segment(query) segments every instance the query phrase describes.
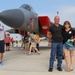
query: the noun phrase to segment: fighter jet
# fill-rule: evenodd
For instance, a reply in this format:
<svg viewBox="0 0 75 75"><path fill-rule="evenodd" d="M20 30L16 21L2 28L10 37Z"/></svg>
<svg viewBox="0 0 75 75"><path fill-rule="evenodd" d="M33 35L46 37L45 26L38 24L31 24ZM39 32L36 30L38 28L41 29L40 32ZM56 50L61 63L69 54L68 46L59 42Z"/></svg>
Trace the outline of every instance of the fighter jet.
<svg viewBox="0 0 75 75"><path fill-rule="evenodd" d="M27 4L23 4L20 8L14 9L6 10L0 13L0 19L4 24L13 28L15 29L13 30L14 32L17 31L18 32L22 35L24 35L24 33L28 31L33 32L37 32L35 33L46 35L47 31L50 26L50 20L48 16L38 16L38 15L31 6Z"/></svg>

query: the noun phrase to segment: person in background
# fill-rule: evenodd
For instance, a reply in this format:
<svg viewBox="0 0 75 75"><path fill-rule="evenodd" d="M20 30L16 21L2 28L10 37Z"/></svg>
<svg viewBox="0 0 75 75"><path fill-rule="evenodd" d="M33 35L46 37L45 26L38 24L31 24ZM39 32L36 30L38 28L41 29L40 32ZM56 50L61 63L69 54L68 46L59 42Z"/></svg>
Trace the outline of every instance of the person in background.
<svg viewBox="0 0 75 75"><path fill-rule="evenodd" d="M16 46L18 46L18 41L19 43L18 37L16 37L15 42L16 42Z"/></svg>
<svg viewBox="0 0 75 75"><path fill-rule="evenodd" d="M74 45L73 44L75 40L75 31L73 30L69 21L65 21L63 27L63 34L62 32L63 36L63 48L64 52L65 60L67 67L65 70L65 71L69 72L73 71L74 61ZM68 53L70 53L70 57L69 59ZM70 64L69 62L70 60Z"/></svg>
<svg viewBox="0 0 75 75"><path fill-rule="evenodd" d="M63 43L62 30L62 25L59 24L60 19L59 16L55 16L54 19L54 24L50 26L50 27L47 33L47 37L52 40L51 45L51 51L49 65L49 70L47 71L52 72L53 70L54 62L56 54L57 53L58 53L57 56L57 69L58 71L62 71L61 65L62 63L63 49Z"/></svg>
<svg viewBox="0 0 75 75"><path fill-rule="evenodd" d="M31 38L29 36L29 49L31 45ZM33 50L30 51L33 52Z"/></svg>
<svg viewBox="0 0 75 75"><path fill-rule="evenodd" d="M39 46L40 40L40 36L34 32L33 34L37 37L38 41L38 44L37 42L36 47L38 50L39 52Z"/></svg>
<svg viewBox="0 0 75 75"><path fill-rule="evenodd" d="M29 51L29 54L31 54L32 47L39 55L40 53L36 47L37 42L38 44L38 39L35 34L33 34L29 32L27 33L28 35L29 37L30 35L31 43Z"/></svg>
<svg viewBox="0 0 75 75"><path fill-rule="evenodd" d="M29 56L31 53L32 47L33 49L34 50L39 54L40 54L40 53L36 47L36 43L34 39L31 38L31 44L29 50Z"/></svg>
<svg viewBox="0 0 75 75"><path fill-rule="evenodd" d="M0 66L3 66L3 59L4 47L4 41L5 37L4 26L3 27L0 23Z"/></svg>
<svg viewBox="0 0 75 75"><path fill-rule="evenodd" d="M29 37L27 33L28 32L25 32L24 39L25 48L25 52L26 54L28 50L29 52Z"/></svg>
<svg viewBox="0 0 75 75"><path fill-rule="evenodd" d="M33 33L27 32L28 36L30 36L30 38L35 40L36 43L38 43L38 39Z"/></svg>
<svg viewBox="0 0 75 75"><path fill-rule="evenodd" d="M12 48L14 45L14 43L15 41L13 37L11 39Z"/></svg>
<svg viewBox="0 0 75 75"><path fill-rule="evenodd" d="M24 36L22 36L21 45L21 49L25 48L24 47Z"/></svg>
<svg viewBox="0 0 75 75"><path fill-rule="evenodd" d="M10 51L10 44L11 40L9 32L7 35L6 33L5 39L6 51Z"/></svg>

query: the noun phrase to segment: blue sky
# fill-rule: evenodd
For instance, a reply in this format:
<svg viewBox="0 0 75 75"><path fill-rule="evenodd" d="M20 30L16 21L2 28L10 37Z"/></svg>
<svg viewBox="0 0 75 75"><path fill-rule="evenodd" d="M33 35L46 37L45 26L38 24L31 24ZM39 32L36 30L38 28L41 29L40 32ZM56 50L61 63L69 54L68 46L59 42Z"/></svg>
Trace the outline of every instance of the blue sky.
<svg viewBox="0 0 75 75"><path fill-rule="evenodd" d="M31 5L39 16L41 15L45 15L49 16L51 21L53 21L54 16L57 15L57 11L59 11L60 21L61 24L65 23L63 22L67 20L71 22L72 27L75 27L75 20L74 22L75 18L75 0L0 0L0 12L8 9L13 9L18 8L23 4L27 4ZM5 30L9 29L9 27L5 26Z"/></svg>

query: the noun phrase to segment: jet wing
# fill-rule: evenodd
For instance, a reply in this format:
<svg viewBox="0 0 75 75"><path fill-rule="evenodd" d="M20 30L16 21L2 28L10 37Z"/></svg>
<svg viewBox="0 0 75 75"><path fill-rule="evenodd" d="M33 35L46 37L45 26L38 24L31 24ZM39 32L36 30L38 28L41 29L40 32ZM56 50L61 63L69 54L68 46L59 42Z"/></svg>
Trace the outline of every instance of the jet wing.
<svg viewBox="0 0 75 75"><path fill-rule="evenodd" d="M10 30L6 30L6 32L13 33L19 34L19 30L15 29L8 29Z"/></svg>

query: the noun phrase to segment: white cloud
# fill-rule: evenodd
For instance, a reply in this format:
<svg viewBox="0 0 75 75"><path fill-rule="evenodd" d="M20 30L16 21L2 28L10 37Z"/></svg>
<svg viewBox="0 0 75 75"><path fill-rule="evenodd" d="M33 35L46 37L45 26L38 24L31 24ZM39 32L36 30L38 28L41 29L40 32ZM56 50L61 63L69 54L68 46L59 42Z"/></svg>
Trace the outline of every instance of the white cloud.
<svg viewBox="0 0 75 75"><path fill-rule="evenodd" d="M65 13L68 14L66 13L73 15L71 14L75 14L75 6L63 6L58 9L63 13Z"/></svg>

